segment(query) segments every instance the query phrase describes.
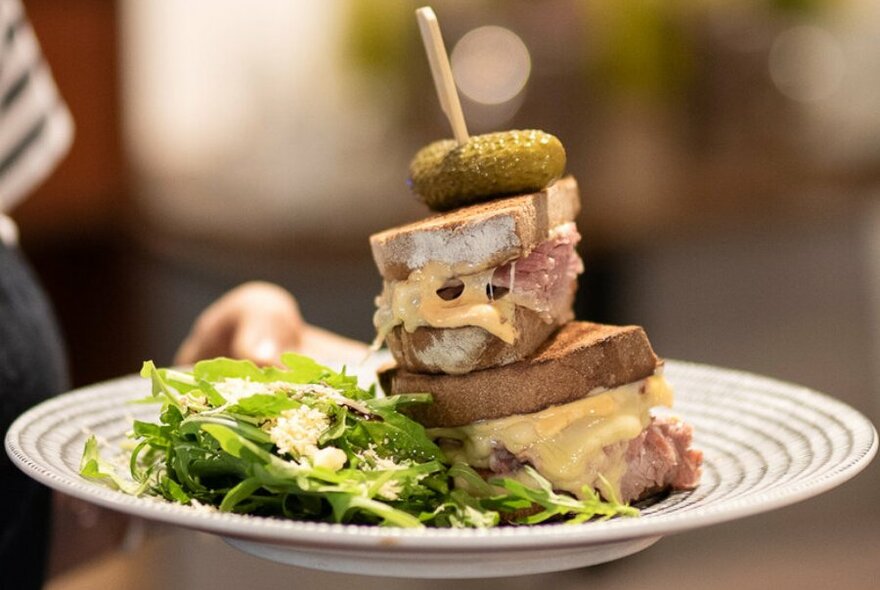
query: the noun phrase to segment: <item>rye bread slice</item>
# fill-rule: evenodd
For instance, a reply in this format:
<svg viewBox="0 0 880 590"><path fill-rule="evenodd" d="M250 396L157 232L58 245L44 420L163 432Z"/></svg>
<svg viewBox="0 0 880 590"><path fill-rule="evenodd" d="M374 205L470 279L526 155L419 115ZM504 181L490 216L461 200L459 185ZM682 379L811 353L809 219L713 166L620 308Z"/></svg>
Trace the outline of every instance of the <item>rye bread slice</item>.
<svg viewBox="0 0 880 590"><path fill-rule="evenodd" d="M370 236L372 253L379 272L387 280L404 280L413 272L429 262L437 262L472 273L497 266L526 254L547 238L551 229L564 223L574 221L580 209L580 200L576 181L570 176L559 180L540 192L499 199L431 216L415 222L383 231Z"/></svg>
<svg viewBox="0 0 880 590"><path fill-rule="evenodd" d="M559 329L528 359L500 367L476 371L462 375L433 375L408 372L395 366L380 370L380 383L387 394L412 393L432 393L433 404L408 408L408 414L427 427L466 425L475 421L536 412L551 406L572 402L593 392L621 386L653 375L660 363L643 329L638 326L614 326L583 322L569 322Z"/></svg>
<svg viewBox="0 0 880 590"><path fill-rule="evenodd" d="M484 369L506 365L524 360L534 353L560 325L570 320L573 315L571 310L576 283L572 287L566 308L569 312L549 322L544 320L538 313L530 309L518 306L515 310L513 321L517 331L517 336L513 343L509 344L480 327L472 326L448 328L421 327L410 333L401 326L396 326L387 336L386 343L398 366L411 373L444 373L458 375Z"/></svg>

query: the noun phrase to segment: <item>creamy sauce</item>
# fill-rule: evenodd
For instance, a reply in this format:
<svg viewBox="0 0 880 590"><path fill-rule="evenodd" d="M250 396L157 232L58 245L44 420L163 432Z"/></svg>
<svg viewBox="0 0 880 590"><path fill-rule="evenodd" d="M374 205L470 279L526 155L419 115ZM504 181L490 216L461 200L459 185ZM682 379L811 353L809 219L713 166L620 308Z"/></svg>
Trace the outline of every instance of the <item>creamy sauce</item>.
<svg viewBox="0 0 880 590"><path fill-rule="evenodd" d="M422 325L438 328L454 328L477 325L510 345L515 341L517 334L513 321L515 305L511 298L491 299L486 292L494 272L494 268L471 274L457 275L451 266L436 262L431 262L410 274L406 281L386 281L383 293L377 301L378 309L374 318L380 342L394 326L402 324L407 331L412 332ZM461 295L447 302L436 293L452 278L458 279L463 285Z"/></svg>
<svg viewBox="0 0 880 590"><path fill-rule="evenodd" d="M475 272L471 264L449 264L437 261L428 262L413 272L404 281L385 281L382 294L376 299L377 310L373 316L377 334L373 347L378 348L392 329L400 324L410 333L423 326L438 328L480 327L509 344L513 344L518 336L514 321L515 308L519 305L537 311L546 322L553 321L546 303L516 291L516 259L511 264L508 292L503 297L496 299L490 296L492 290L491 280L496 268ZM460 296L448 301L436 294L452 278L463 282L463 290ZM552 228L547 239L553 240L576 231L574 222L567 222Z"/></svg>
<svg viewBox="0 0 880 590"><path fill-rule="evenodd" d="M620 481L624 473L626 443L638 436L650 421L650 408L660 405L670 407L673 401L672 389L661 375L654 375L646 379L601 393L594 394L575 402L551 407L536 413L479 422L461 427L428 429L429 436L440 440L440 445L451 461L462 460L476 468L488 468L493 449L500 444L517 457L520 462L530 463L559 490L564 490L580 497L583 486L598 488L604 493L620 494ZM609 482L611 490L604 490L600 484L600 474ZM522 483L530 483L527 477Z"/></svg>

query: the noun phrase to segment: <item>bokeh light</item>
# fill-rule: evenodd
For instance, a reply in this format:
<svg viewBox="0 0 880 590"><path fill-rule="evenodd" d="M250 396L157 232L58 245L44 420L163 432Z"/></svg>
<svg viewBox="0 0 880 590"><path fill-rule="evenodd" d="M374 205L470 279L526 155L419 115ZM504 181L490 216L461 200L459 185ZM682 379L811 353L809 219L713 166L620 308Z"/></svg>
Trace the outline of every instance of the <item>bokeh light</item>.
<svg viewBox="0 0 880 590"><path fill-rule="evenodd" d="M496 26L485 26L470 31L457 42L452 51L451 62L454 78L459 89L466 97L475 102L490 105L502 104L512 100L522 91L528 80L531 69L531 58L528 50L521 38L508 29Z"/></svg>
<svg viewBox="0 0 880 590"><path fill-rule="evenodd" d="M785 30L775 40L769 54L769 68L771 79L780 92L792 99L801 102L812 102L828 98L839 88L846 68L846 61L842 50L836 38L827 31L816 26L802 25Z"/></svg>

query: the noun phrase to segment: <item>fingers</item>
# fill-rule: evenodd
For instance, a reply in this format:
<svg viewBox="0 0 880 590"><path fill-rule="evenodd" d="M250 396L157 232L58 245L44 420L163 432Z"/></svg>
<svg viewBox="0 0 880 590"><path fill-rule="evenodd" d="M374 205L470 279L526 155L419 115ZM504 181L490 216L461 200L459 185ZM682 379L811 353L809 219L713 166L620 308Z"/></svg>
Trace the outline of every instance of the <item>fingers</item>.
<svg viewBox="0 0 880 590"><path fill-rule="evenodd" d="M229 292L207 308L196 321L191 332L181 345L174 362L181 364L191 364L201 359L218 356L225 356L251 360L259 364L278 364L282 352L298 348L302 337L303 323L298 306L292 295L280 287L265 282L252 282L241 285Z"/></svg>
<svg viewBox="0 0 880 590"><path fill-rule="evenodd" d="M305 324L302 331L302 337L300 351L305 354L320 359L331 359L349 364L359 364L365 359L369 352L369 348L367 344L340 335L311 325Z"/></svg>
<svg viewBox="0 0 880 590"><path fill-rule="evenodd" d="M319 359L333 359L353 363L361 362L368 353L368 345L304 323L296 301L289 292L273 284L262 282L250 282L233 289L204 310L197 319L190 333L179 348L175 358L176 364L192 364L199 360L220 356L251 360L260 365L279 364L282 352L297 351Z"/></svg>
<svg viewBox="0 0 880 590"><path fill-rule="evenodd" d="M192 329L179 348L175 356L174 363L181 365L192 364L199 360L211 357L228 355L228 343L237 321L234 313L228 302L221 298L202 312L195 322Z"/></svg>
<svg viewBox="0 0 880 590"><path fill-rule="evenodd" d="M281 353L297 349L301 342L303 323L297 307L285 298L280 299L273 295L260 294L260 296L245 302L236 328L233 332L230 345L230 356L251 360L260 365L279 364Z"/></svg>

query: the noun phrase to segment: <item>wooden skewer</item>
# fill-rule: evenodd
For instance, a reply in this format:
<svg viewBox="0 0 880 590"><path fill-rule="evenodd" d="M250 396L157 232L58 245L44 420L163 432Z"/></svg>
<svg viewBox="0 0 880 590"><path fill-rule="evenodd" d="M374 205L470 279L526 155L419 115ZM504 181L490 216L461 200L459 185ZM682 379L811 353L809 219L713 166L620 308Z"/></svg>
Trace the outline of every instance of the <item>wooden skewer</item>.
<svg viewBox="0 0 880 590"><path fill-rule="evenodd" d="M446 51L436 15L431 7L423 7L416 10L416 14L422 38L428 58L435 86L441 107L451 125L455 139L460 145L466 143L469 137Z"/></svg>

